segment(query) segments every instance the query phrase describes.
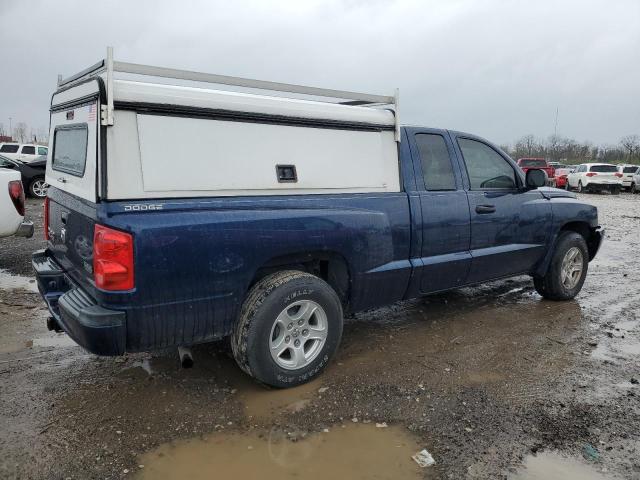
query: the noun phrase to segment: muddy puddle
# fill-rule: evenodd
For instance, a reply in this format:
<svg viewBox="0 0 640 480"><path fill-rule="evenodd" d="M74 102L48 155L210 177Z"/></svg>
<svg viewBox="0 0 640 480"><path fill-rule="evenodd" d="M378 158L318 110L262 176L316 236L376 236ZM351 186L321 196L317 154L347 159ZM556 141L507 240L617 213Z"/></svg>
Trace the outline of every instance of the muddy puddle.
<svg viewBox="0 0 640 480"><path fill-rule="evenodd" d="M39 292L34 277L30 277L12 274L4 269L0 269L0 289L3 290L23 289L32 292Z"/></svg>
<svg viewBox="0 0 640 480"><path fill-rule="evenodd" d="M589 465L577 459L567 457L555 452L545 452L534 456L530 456L525 460L524 467L516 474L510 477L509 480L605 480L611 477L599 472Z"/></svg>
<svg viewBox="0 0 640 480"><path fill-rule="evenodd" d="M218 478L258 479L295 479L299 478L325 480L334 478L343 479L413 479L424 478L425 469L418 466L411 457L422 448L406 431L398 427L378 428L372 424L350 424L345 426L337 425L323 431L292 441L289 432L273 430L266 432L216 434L201 438L167 444L140 457L137 475L138 479L161 480L188 478L192 480Z"/></svg>

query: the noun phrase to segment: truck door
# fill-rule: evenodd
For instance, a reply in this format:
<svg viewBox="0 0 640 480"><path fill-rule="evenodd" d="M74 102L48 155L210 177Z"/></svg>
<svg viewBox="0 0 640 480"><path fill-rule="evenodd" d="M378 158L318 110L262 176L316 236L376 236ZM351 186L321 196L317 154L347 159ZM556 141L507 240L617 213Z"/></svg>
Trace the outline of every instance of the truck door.
<svg viewBox="0 0 640 480"><path fill-rule="evenodd" d="M480 139L454 135L457 152L462 160L461 165L467 173L465 181L468 193L471 223L471 265L467 283L473 283L521 273L528 273L544 255L551 222L551 205L538 190L525 191L522 187L523 179L517 172L515 163L504 156L493 147Z"/></svg>
<svg viewBox="0 0 640 480"><path fill-rule="evenodd" d="M470 264L470 220L467 196L463 186L461 172L455 158L454 148L446 131L412 128L407 130L416 180L417 194L421 211L420 217L421 223L417 233L421 234L421 256L418 269L420 273L420 293L427 293L456 287L465 284Z"/></svg>

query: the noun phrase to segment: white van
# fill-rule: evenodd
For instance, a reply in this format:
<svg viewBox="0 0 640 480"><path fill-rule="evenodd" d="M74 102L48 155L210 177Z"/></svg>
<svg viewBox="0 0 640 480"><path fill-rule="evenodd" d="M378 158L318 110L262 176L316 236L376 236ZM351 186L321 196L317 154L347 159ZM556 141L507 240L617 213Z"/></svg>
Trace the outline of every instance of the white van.
<svg viewBox="0 0 640 480"><path fill-rule="evenodd" d="M8 143L0 143L0 155L8 158L26 163L30 163L38 159L44 159L48 154L48 147L40 145L32 144Z"/></svg>

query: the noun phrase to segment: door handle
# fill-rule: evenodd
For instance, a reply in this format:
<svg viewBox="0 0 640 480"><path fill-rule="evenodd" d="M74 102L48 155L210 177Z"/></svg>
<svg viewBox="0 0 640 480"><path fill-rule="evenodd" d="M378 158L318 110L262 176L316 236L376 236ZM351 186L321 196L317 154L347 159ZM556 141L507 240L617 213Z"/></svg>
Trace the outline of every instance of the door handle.
<svg viewBox="0 0 640 480"><path fill-rule="evenodd" d="M475 211L479 214L484 214L493 213L496 211L496 207L493 205L477 205Z"/></svg>

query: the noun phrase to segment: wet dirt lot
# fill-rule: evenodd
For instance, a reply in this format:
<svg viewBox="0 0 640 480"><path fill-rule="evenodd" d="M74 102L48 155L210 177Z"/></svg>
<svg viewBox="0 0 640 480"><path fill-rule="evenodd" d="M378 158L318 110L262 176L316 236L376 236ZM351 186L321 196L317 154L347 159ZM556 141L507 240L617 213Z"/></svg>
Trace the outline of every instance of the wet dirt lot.
<svg viewBox="0 0 640 480"><path fill-rule="evenodd" d="M574 301L560 303L544 301L535 292L529 278L523 277L424 298L361 314L346 321L342 346L334 362L318 380L291 390L266 390L246 378L226 355L222 344L194 347L195 367L182 370L175 350L104 359L87 353L63 335L46 331L47 314L30 278L30 252L44 245L38 232L34 239L0 238L0 478L141 478L316 478L591 479L640 477L640 270L636 267L640 243L640 195L582 195L599 207L601 223L607 228L607 240L590 269L584 289ZM425 448L432 454L437 464L421 469L410 456ZM30 200L27 213L41 225L41 204Z"/></svg>

